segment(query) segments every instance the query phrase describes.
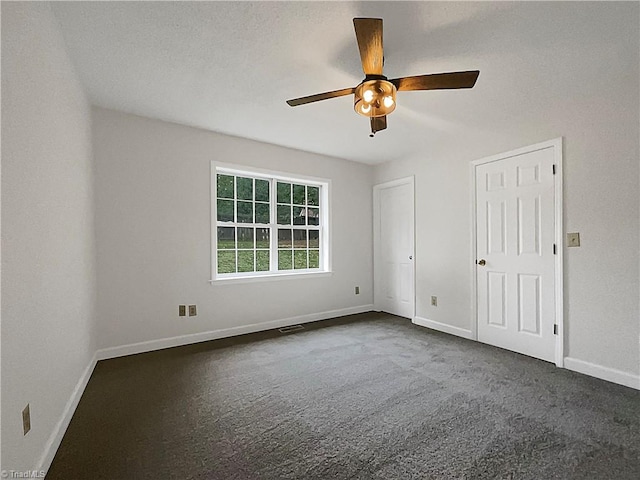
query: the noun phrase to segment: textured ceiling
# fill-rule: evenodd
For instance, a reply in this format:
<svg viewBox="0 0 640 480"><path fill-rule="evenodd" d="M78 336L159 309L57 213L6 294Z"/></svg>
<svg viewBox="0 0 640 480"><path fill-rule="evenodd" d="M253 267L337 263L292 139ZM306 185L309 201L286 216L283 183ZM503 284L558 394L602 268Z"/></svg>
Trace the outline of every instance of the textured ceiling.
<svg viewBox="0 0 640 480"><path fill-rule="evenodd" d="M608 56L607 31L615 26L599 19L599 5L493 2L96 2L54 2L53 8L82 81L94 105L304 150L372 164L413 156L425 156L454 142L472 141L531 115L543 116L545 105L566 100L578 88L589 89L581 79L606 67L589 64L589 57ZM369 121L353 112L352 95L293 108L284 103L286 99L353 86L363 79L351 18L358 16L384 18L385 75L392 77L477 69L482 72L473 90L399 92L397 109L388 119L389 128L369 139Z"/></svg>

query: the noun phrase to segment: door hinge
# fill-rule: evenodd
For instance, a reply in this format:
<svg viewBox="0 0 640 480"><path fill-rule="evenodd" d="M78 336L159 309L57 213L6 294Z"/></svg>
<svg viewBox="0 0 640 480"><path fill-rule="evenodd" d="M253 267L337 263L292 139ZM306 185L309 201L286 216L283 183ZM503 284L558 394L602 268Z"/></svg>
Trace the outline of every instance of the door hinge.
<svg viewBox="0 0 640 480"><path fill-rule="evenodd" d="M554 330L553 328L554 332L553 331L554 335L558 335L558 325L556 324L554 324Z"/></svg>
<svg viewBox="0 0 640 480"><path fill-rule="evenodd" d="M554 176L556 173L556 166L554 163L552 166L552 172Z"/></svg>
<svg viewBox="0 0 640 480"><path fill-rule="evenodd" d="M557 253L557 247L555 243L553 245L553 254L556 255Z"/></svg>

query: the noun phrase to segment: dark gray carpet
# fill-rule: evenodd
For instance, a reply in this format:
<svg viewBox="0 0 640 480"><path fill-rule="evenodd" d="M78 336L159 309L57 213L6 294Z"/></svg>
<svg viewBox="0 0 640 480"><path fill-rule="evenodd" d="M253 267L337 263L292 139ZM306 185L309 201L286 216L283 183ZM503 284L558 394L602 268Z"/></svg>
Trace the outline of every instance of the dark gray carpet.
<svg viewBox="0 0 640 480"><path fill-rule="evenodd" d="M412 325L409 321L384 314L371 313L311 324L304 331L286 335L273 331L100 362L95 369L46 479L239 479L497 479L640 479L640 392L554 367L548 363Z"/></svg>

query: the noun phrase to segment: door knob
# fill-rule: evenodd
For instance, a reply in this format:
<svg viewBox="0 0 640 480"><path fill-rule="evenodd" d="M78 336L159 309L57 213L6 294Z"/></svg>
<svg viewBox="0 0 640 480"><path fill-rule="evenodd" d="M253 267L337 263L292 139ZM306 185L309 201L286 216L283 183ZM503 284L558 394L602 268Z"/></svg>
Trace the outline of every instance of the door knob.
<svg viewBox="0 0 640 480"><path fill-rule="evenodd" d="M409 256L409 260L412 260L413 258L413 256Z"/></svg>
<svg viewBox="0 0 640 480"><path fill-rule="evenodd" d="M477 261L477 264L481 266L485 266L486 265L486 261L483 259L479 259L481 260Z"/></svg>

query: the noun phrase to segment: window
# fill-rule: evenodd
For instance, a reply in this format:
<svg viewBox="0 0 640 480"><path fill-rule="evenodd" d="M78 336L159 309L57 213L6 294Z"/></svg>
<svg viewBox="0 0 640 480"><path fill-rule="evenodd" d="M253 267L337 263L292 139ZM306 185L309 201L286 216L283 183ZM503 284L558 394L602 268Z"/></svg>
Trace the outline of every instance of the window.
<svg viewBox="0 0 640 480"><path fill-rule="evenodd" d="M222 168L214 168L213 206L215 234L213 249L213 270L215 279L323 272L328 271L327 211L328 195L328 182L319 181Z"/></svg>

